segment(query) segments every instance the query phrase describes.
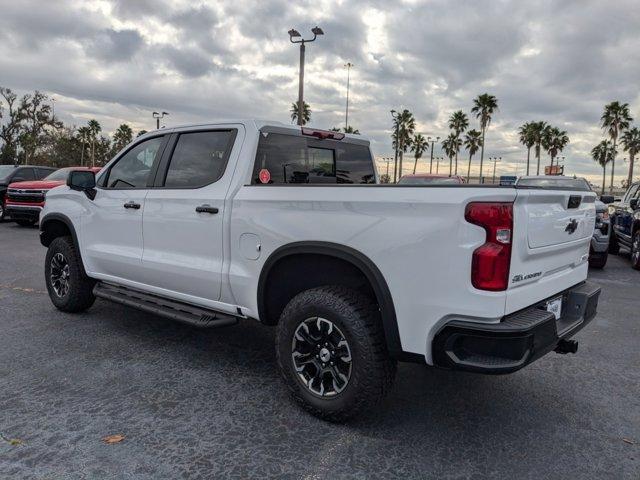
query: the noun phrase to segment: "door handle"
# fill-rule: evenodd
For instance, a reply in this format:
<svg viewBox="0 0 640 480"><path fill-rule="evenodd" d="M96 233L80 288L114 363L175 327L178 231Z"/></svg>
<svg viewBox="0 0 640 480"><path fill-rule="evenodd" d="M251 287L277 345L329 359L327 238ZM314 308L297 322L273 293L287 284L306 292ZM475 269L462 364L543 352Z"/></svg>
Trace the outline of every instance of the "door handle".
<svg viewBox="0 0 640 480"><path fill-rule="evenodd" d="M219 208L213 207L207 204L205 204L197 207L196 207L195 211L198 213L205 213L216 214L219 212Z"/></svg>
<svg viewBox="0 0 640 480"><path fill-rule="evenodd" d="M140 209L141 205L132 201L129 201L122 206L127 209Z"/></svg>

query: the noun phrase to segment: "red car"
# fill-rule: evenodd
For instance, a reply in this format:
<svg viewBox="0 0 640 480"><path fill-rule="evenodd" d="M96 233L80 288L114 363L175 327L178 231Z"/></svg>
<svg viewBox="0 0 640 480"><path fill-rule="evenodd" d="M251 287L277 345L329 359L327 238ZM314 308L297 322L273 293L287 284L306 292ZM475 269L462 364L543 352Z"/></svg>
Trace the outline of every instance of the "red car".
<svg viewBox="0 0 640 480"><path fill-rule="evenodd" d="M68 167L57 170L41 180L33 181L12 182L8 187L5 204L6 214L16 221L20 226L32 226L38 222L39 215L45 203L45 197L46 191L58 186L66 184L67 179L71 171L85 170L89 170L95 173L100 172L100 167Z"/></svg>
<svg viewBox="0 0 640 480"><path fill-rule="evenodd" d="M467 182L462 176L453 176L430 174L408 174L403 176L402 176L398 182L399 184L414 185L442 185L463 184Z"/></svg>

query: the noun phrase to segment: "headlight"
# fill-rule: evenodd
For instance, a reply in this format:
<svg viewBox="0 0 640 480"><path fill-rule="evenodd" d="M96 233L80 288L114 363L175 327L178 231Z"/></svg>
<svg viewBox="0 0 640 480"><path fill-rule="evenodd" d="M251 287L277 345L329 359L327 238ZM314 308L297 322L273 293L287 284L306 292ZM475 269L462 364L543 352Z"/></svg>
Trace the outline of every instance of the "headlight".
<svg viewBox="0 0 640 480"><path fill-rule="evenodd" d="M601 212L597 212L596 215L596 221L602 222L604 221L608 221L609 219L609 212L607 211L603 211Z"/></svg>

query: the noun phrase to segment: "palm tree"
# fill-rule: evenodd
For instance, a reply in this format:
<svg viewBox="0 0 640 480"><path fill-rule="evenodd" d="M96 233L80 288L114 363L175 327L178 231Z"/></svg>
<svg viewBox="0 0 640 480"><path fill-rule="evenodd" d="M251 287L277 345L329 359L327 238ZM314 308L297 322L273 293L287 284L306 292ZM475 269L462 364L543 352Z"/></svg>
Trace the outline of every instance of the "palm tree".
<svg viewBox="0 0 640 480"><path fill-rule="evenodd" d="M428 143L422 134L416 134L413 138L411 144L411 149L414 153L414 159L415 157L414 163L413 174L416 174L417 160L421 158L423 154L429 147Z"/></svg>
<svg viewBox="0 0 640 480"><path fill-rule="evenodd" d="M453 173L453 159L456 154L459 150L462 144L462 140L457 137L455 133L450 133L448 137L442 142L442 147L445 153L448 157L450 161L450 165L449 176L451 177Z"/></svg>
<svg viewBox="0 0 640 480"><path fill-rule="evenodd" d="M534 141L535 151L537 162L537 166L536 175L540 175L540 158L542 146L546 133L546 132L550 127L546 122L542 121L532 122L530 126L532 139Z"/></svg>
<svg viewBox="0 0 640 480"><path fill-rule="evenodd" d="M474 105L471 112L475 114L476 118L479 118L482 135L480 167L480 182L482 182L482 173L484 152L485 138L486 130L490 124L493 114L498 108L497 98L495 96L484 93L473 100Z"/></svg>
<svg viewBox="0 0 640 480"><path fill-rule="evenodd" d="M83 166L84 164L84 154L85 146L89 141L91 137L91 133L88 127L84 126L78 128L77 133L78 138L81 143L81 158L80 165Z"/></svg>
<svg viewBox="0 0 640 480"><path fill-rule="evenodd" d="M603 170L603 175L602 190L601 194L605 194L606 182L606 167L608 163L612 160L613 156L613 145L607 140L603 140L595 147L591 151L592 158L602 166Z"/></svg>
<svg viewBox="0 0 640 480"><path fill-rule="evenodd" d="M310 107L308 103L303 101L303 114L302 125L306 125L310 121L311 113ZM292 123L296 123L298 119L298 102L291 103L290 115L291 113L291 119Z"/></svg>
<svg viewBox="0 0 640 480"><path fill-rule="evenodd" d="M611 175L610 191L613 190L615 163L617 140L621 132L627 129L632 120L633 120L629 112L629 105L626 103L622 103L615 101L605 105L603 114L601 117L601 127L606 130L613 144L612 151L613 156L611 162L612 166Z"/></svg>
<svg viewBox="0 0 640 480"><path fill-rule="evenodd" d="M121 150L133 140L133 131L129 125L125 124L121 124L116 130L113 135L113 152L116 153Z"/></svg>
<svg viewBox="0 0 640 480"><path fill-rule="evenodd" d="M527 162L526 175L528 176L530 173L530 152L531 148L535 145L535 141L534 122L528 122L523 124L518 131L520 143L524 145L527 149Z"/></svg>
<svg viewBox="0 0 640 480"><path fill-rule="evenodd" d="M91 141L92 162L91 165L93 168L95 165L95 144L97 136L101 131L102 129L98 121L94 119L90 119L87 126L88 127Z"/></svg>
<svg viewBox="0 0 640 480"><path fill-rule="evenodd" d="M625 151L629 152L629 168L627 185L630 186L633 182L633 174L635 155L640 152L640 130L636 126L625 131L621 137L621 143Z"/></svg>
<svg viewBox="0 0 640 480"><path fill-rule="evenodd" d="M566 131L561 130L556 127L549 127L544 130L544 134L542 144L551 157L551 167L553 167L554 159L566 146L569 142L569 138Z"/></svg>
<svg viewBox="0 0 640 480"><path fill-rule="evenodd" d="M452 129L455 134L457 138L467 129L469 125L469 121L467 115L461 110L456 111L450 116L448 125L450 129ZM458 158L458 151L456 151L455 160L455 173L457 176Z"/></svg>
<svg viewBox="0 0 640 480"><path fill-rule="evenodd" d="M415 131L415 119L412 113L407 109L402 110L404 111L398 113L394 118L393 131L392 137L393 141L393 148L397 146L399 155L398 178L402 176L403 170L403 154L406 153L411 145L412 137ZM396 174L394 170L394 178L396 178ZM397 138L396 138L396 130L397 132Z"/></svg>
<svg viewBox="0 0 640 480"><path fill-rule="evenodd" d="M469 157L467 178L467 182L471 181L470 180L470 170L472 158L473 156L478 150L482 144L482 135L480 131L473 129L468 131L465 135L464 142L464 148L469 151Z"/></svg>

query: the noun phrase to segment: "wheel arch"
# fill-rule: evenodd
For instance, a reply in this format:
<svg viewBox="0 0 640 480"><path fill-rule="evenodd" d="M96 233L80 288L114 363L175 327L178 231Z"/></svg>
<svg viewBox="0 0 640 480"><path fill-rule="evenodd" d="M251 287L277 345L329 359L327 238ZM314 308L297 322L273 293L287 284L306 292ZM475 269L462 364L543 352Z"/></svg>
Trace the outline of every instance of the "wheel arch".
<svg viewBox="0 0 640 480"><path fill-rule="evenodd" d="M390 355L395 358L407 357L406 360L416 360L412 355L402 351L396 315L392 297L385 278L372 260L362 253L352 248L339 244L329 242L307 241L287 244L276 249L268 258L264 264L260 274L257 293L257 301L259 318L266 324L275 325L281 312L281 308L269 295L269 290L273 288L270 280L287 260L317 258L326 259L328 263L339 262L346 268L352 268L363 276L368 283L380 309L385 338ZM295 293L286 299L288 300L300 292L293 289ZM423 361L425 357L419 356Z"/></svg>
<svg viewBox="0 0 640 480"><path fill-rule="evenodd" d="M65 215L60 213L48 213L40 221L40 242L44 247L48 247L54 239L63 236L71 236L74 245L84 268L84 263L79 245L77 233L74 225L71 219Z"/></svg>

